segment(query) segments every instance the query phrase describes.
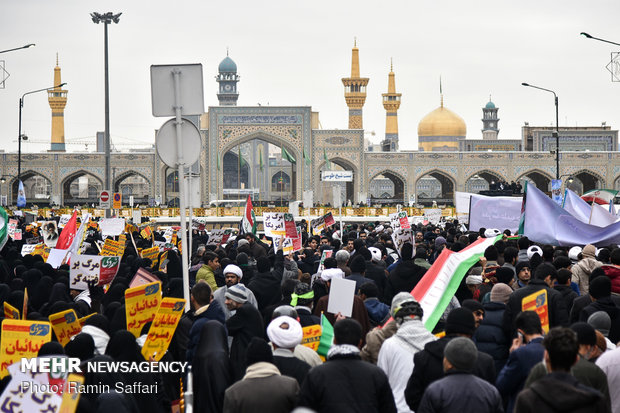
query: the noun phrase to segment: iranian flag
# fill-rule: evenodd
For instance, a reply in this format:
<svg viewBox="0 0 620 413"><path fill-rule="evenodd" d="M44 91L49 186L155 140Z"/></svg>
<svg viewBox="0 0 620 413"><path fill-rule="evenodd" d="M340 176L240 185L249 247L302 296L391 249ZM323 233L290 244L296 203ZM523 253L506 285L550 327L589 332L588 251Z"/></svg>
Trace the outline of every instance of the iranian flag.
<svg viewBox="0 0 620 413"><path fill-rule="evenodd" d="M619 191L615 190L605 189L595 189L585 193L580 197L585 201L591 203L593 202L602 205L612 204L613 200Z"/></svg>
<svg viewBox="0 0 620 413"><path fill-rule="evenodd" d="M242 226L241 224L242 233L252 233L255 237L256 233L256 220L251 199L251 198L248 194L248 198L246 204L245 211L244 215L242 219Z"/></svg>
<svg viewBox="0 0 620 413"><path fill-rule="evenodd" d="M8 217L6 212L4 208L0 207L0 251L2 250L8 239Z"/></svg>
<svg viewBox="0 0 620 413"><path fill-rule="evenodd" d="M480 239L459 252L453 252L445 248L411 293L422 307L424 312L423 321L426 328L432 331L447 307L468 270L479 261L487 247L493 245L502 238L503 233L496 237Z"/></svg>

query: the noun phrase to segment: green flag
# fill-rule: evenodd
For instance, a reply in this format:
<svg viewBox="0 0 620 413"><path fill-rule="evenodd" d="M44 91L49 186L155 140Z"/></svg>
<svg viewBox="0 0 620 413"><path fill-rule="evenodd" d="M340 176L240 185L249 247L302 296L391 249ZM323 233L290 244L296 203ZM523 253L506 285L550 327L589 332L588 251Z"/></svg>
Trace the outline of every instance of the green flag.
<svg viewBox="0 0 620 413"><path fill-rule="evenodd" d="M262 150L263 149L259 148L259 167L260 171L263 171L264 167L263 160Z"/></svg>
<svg viewBox="0 0 620 413"><path fill-rule="evenodd" d="M217 169L218 171L221 170L220 161L219 155L217 158Z"/></svg>
<svg viewBox="0 0 620 413"><path fill-rule="evenodd" d="M326 317L322 312L321 314L321 325L322 331L318 349L317 348L317 353L322 356L326 358L328 352L331 347L333 343L333 336L334 334L332 326Z"/></svg>
<svg viewBox="0 0 620 413"><path fill-rule="evenodd" d="M286 160L290 162L291 163L295 163L296 161L294 157L283 147L281 149L281 156L283 160Z"/></svg>
<svg viewBox="0 0 620 413"><path fill-rule="evenodd" d="M240 147L240 145L238 149L239 167L239 171L245 165L247 165L247 163L244 158L243 159L241 152Z"/></svg>
<svg viewBox="0 0 620 413"><path fill-rule="evenodd" d="M303 156L305 160L307 165L310 165L311 161L311 160L307 154L305 147L303 150Z"/></svg>
<svg viewBox="0 0 620 413"><path fill-rule="evenodd" d="M0 250L2 250L8 239L8 217L6 212L4 208L0 207Z"/></svg>
<svg viewBox="0 0 620 413"><path fill-rule="evenodd" d="M329 169L331 168L331 165L325 149L324 150L324 160L326 164L326 168Z"/></svg>

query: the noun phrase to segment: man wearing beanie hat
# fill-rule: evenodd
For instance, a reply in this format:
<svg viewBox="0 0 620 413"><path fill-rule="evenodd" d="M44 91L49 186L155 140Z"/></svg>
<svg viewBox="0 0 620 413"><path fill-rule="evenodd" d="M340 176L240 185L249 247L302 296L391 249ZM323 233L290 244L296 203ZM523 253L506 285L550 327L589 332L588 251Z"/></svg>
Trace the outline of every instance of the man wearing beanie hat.
<svg viewBox="0 0 620 413"><path fill-rule="evenodd" d="M517 282L516 288L522 288L526 286L530 282L531 278L531 270L529 261L525 260L526 261L518 261L515 272L516 274L516 284Z"/></svg>
<svg viewBox="0 0 620 413"><path fill-rule="evenodd" d="M589 294L593 302L581 310L579 320L582 321L587 321L591 315L598 311L605 311L609 316L611 320L611 324L608 337L614 343L620 342L620 308L618 308L612 300L611 295L611 280L605 276L599 276L591 281Z"/></svg>
<svg viewBox="0 0 620 413"><path fill-rule="evenodd" d="M301 386L311 366L307 363L295 357L294 352L295 347L301 343L303 336L303 331L300 323L296 320L288 316L280 316L273 319L267 328L267 334L273 347L274 363L278 368L282 375L288 376L296 379Z"/></svg>
<svg viewBox="0 0 620 413"><path fill-rule="evenodd" d="M574 332L566 328L552 328L544 339L544 363L549 373L532 383L530 387L521 392L516 401L516 411L525 413L534 412L540 413L555 412L592 413L601 413L610 411L609 401L598 391L579 382L579 379L571 374L571 368L578 358L578 343Z"/></svg>
<svg viewBox="0 0 620 413"><path fill-rule="evenodd" d="M583 249L581 253L582 259L571 267L572 275L572 281L578 285L581 295L587 295L589 291L589 281L592 271L597 268L602 266L602 262L598 261L595 256L596 247L588 243Z"/></svg>
<svg viewBox="0 0 620 413"><path fill-rule="evenodd" d="M604 337L606 342L606 351L610 351L616 348L616 344L611 341L608 337L611 326L611 318L606 312L602 311L597 311L588 317L587 323L590 325Z"/></svg>
<svg viewBox="0 0 620 413"><path fill-rule="evenodd" d="M226 294L228 289L236 285L240 285L243 275L241 268L233 264L229 264L224 268L223 273L225 277L225 285L217 289L214 293L214 300L216 300L224 310L226 321L233 315L226 304ZM247 301L256 308L258 308L258 304L256 298L251 290L245 288L247 295Z"/></svg>
<svg viewBox="0 0 620 413"><path fill-rule="evenodd" d="M500 372L507 360L509 355L510 341L506 334L503 324L503 317L508 299L513 290L508 285L501 283L497 283L493 287L490 293L490 302L484 303L483 308L485 313L484 317L474 335L474 340L478 349L492 357L495 363L496 372Z"/></svg>
<svg viewBox="0 0 620 413"><path fill-rule="evenodd" d="M246 367L245 360L246 349L253 337L264 337L263 318L257 309L252 305L248 301L249 290L241 284L238 284L226 289L225 304L232 315L226 322L226 326L228 331L228 335L233 337L230 349L230 357L236 381L242 377Z"/></svg>
<svg viewBox="0 0 620 413"><path fill-rule="evenodd" d="M408 411L409 409L404 396L404 392L409 376L413 373L414 363L413 356L419 351L423 349L425 344L436 340L435 336L431 334L422 322L423 314L423 309L410 293L403 292L396 295L392 301L391 314L396 321L398 328L395 335L387 339L383 344L379 352L377 365L385 372L389 380L397 407L399 412Z"/></svg>
<svg viewBox="0 0 620 413"><path fill-rule="evenodd" d="M445 346L456 337L472 338L475 330L475 321L471 310L464 308L456 308L449 312L445 326L445 336L438 340L427 343L422 351L417 352L414 356L414 368L404 393L407 403L411 409L417 412L424 392L431 383L444 377L443 361ZM496 374L494 362L490 355L478 351L478 356L473 371L474 375L492 384L495 380Z"/></svg>
<svg viewBox="0 0 620 413"><path fill-rule="evenodd" d="M416 412L422 413L431 412L492 413L503 412L502 400L496 388L491 384L475 376L472 372L477 360L477 350L472 340L464 337L456 337L445 346L443 364L446 376L432 383L425 391L419 407Z"/></svg>
<svg viewBox="0 0 620 413"><path fill-rule="evenodd" d="M247 347L247 370L242 380L235 383L225 391L223 412L266 412L289 413L295 406L299 386L296 380L290 377L283 376L273 362L273 355L270 347L262 338L254 337Z"/></svg>

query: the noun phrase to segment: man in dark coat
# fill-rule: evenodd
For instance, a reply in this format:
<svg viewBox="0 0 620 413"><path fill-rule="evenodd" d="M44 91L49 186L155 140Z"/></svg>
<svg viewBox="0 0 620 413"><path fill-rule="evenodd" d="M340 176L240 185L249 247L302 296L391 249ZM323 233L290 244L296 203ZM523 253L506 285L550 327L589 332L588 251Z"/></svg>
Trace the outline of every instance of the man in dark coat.
<svg viewBox="0 0 620 413"><path fill-rule="evenodd" d="M212 320L220 322L223 326L225 323L225 316L223 311L218 302L212 299L212 292L210 286L204 281L200 281L192 287L190 300L194 315L189 318L194 320L189 331L189 338L187 344L187 359L191 364L201 336L202 328L207 321Z"/></svg>
<svg viewBox="0 0 620 413"><path fill-rule="evenodd" d="M407 403L412 410L417 411L424 393L431 383L444 377L443 360L445 347L451 340L459 336L469 338L474 334L475 326L474 316L470 310L463 308L456 308L449 313L446 322L445 336L436 341L430 342L425 345L423 350L414 355L414 368L404 393ZM473 368L474 375L492 384L496 375L493 358L487 354L478 351L476 364Z"/></svg>
<svg viewBox="0 0 620 413"><path fill-rule="evenodd" d="M472 371L476 364L477 358L477 351L475 345L470 339L463 337L456 337L445 346L443 366L445 371L445 377L432 383L425 391L417 413L457 412L466 413L503 413L502 400L496 388L491 384L473 375Z"/></svg>
<svg viewBox="0 0 620 413"><path fill-rule="evenodd" d="M376 366L361 360L359 351L362 341L362 329L358 322L353 319L345 319L337 322L334 326L334 344L328 353L327 362L312 369L304 382L301 390L298 404L318 412L329 413L370 412L382 412L389 413L396 412L396 407L388 379L384 372Z"/></svg>
<svg viewBox="0 0 620 413"><path fill-rule="evenodd" d="M557 278L557 272L553 265L546 263L542 263L536 269L533 278L528 285L515 291L510 296L504 316L504 326L514 332L514 322L517 316L522 310L522 302L524 298L534 293L542 290L546 290L547 296L548 315L550 327L561 326L565 326L569 324L568 312L564 304L561 293L555 290L551 287L552 281Z"/></svg>
<svg viewBox="0 0 620 413"><path fill-rule="evenodd" d="M608 337L612 343L618 343L620 340L620 308L612 301L611 294L611 281L608 277L598 277L591 281L590 286L589 294L593 300L593 302L585 307L580 313L580 321L586 322L591 315L598 311L604 311L610 316L611 324Z"/></svg>
<svg viewBox="0 0 620 413"><path fill-rule="evenodd" d="M301 386L307 375L311 367L309 364L295 357L294 352L295 347L301 343L303 336L303 332L301 324L293 318L288 316L280 316L273 319L267 328L267 334L273 347L274 363L282 375L295 378Z"/></svg>
<svg viewBox="0 0 620 413"><path fill-rule="evenodd" d="M230 356L233 367L235 380L240 380L246 368L245 357L247 347L253 337L258 337L262 338L265 334L262 317L256 308L247 302L248 296L248 290L241 284L236 284L226 290L226 305L229 310L234 313L226 322L226 326L228 330L228 335L233 337L230 353Z"/></svg>
<svg viewBox="0 0 620 413"><path fill-rule="evenodd" d="M567 328L555 328L550 331L543 341L544 349L544 360L550 374L534 382L529 389L523 390L519 395L516 402L516 411L520 413L546 413L565 412L569 411L575 413L602 413L610 411L601 393L593 389L580 384L576 378L570 374L570 370L577 360L579 347L575 333Z"/></svg>
<svg viewBox="0 0 620 413"><path fill-rule="evenodd" d="M360 254L356 254L351 260L349 266L351 270L352 274L346 277L347 280L356 281L355 291L356 295L358 293L360 288L364 283L369 282L374 283L374 281L370 279L365 277L366 267L366 262L364 258L360 252Z"/></svg>
<svg viewBox="0 0 620 413"><path fill-rule="evenodd" d="M490 302L483 304L485 315L474 335L474 341L479 350L493 357L495 364L496 372L500 372L509 357L510 340L503 327L503 315L505 311L507 301L513 290L506 284L502 283L498 283L493 286L490 295Z"/></svg>
<svg viewBox="0 0 620 413"><path fill-rule="evenodd" d="M415 264L412 256L413 248L410 243L405 243L401 249L401 255L402 261L392 270L387 279L384 294L384 302L390 302L396 294L400 292L411 292L413 289L422 278L426 272L426 269Z"/></svg>
<svg viewBox="0 0 620 413"><path fill-rule="evenodd" d="M304 283L298 283L295 287L293 294L291 296L290 306L294 307L298 314L299 321L302 327L306 327L320 324L320 317L312 314L312 310L314 301L314 292L308 284Z"/></svg>
<svg viewBox="0 0 620 413"><path fill-rule="evenodd" d="M526 380L531 370L542 358L544 351L542 344L543 337L543 333L540 319L537 313L533 311L524 311L519 314L515 322L518 333L518 338L514 339L510 351L510 355L506 364L499 374L495 384L503 398L508 401L507 413L513 412L514 403L519 392L523 387Z"/></svg>
<svg viewBox="0 0 620 413"><path fill-rule="evenodd" d="M258 304L258 308L261 312L267 307L276 303L281 299L280 288L284 266L284 259L282 250L278 250L275 256L274 268L271 272L271 265L269 259L265 256L257 258L257 273L249 283L247 287L253 292Z"/></svg>

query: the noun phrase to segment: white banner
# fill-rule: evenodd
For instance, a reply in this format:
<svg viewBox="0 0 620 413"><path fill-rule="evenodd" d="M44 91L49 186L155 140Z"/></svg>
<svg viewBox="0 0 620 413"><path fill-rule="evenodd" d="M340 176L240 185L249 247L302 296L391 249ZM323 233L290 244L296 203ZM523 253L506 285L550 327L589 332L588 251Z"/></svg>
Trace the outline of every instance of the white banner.
<svg viewBox="0 0 620 413"><path fill-rule="evenodd" d="M353 182L353 171L322 171L322 181L335 182Z"/></svg>
<svg viewBox="0 0 620 413"><path fill-rule="evenodd" d="M103 239L107 236L117 236L124 232L125 226L125 218L109 218L99 221L99 226L101 230ZM140 224L139 222L137 223L134 222L134 224L139 226Z"/></svg>
<svg viewBox="0 0 620 413"><path fill-rule="evenodd" d="M469 212L469 231L477 231L481 228L494 228L503 231L508 228L512 233L518 230L521 213L522 197L493 197L473 194L471 198L471 209Z"/></svg>
<svg viewBox="0 0 620 413"><path fill-rule="evenodd" d="M431 224L436 225L439 223L442 216L442 210L440 209L424 209L424 215L425 217Z"/></svg>
<svg viewBox="0 0 620 413"><path fill-rule="evenodd" d="M475 194L464 192L455 191L455 211L457 219L462 223L469 223L469 209L470 197Z"/></svg>

